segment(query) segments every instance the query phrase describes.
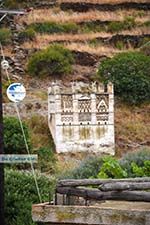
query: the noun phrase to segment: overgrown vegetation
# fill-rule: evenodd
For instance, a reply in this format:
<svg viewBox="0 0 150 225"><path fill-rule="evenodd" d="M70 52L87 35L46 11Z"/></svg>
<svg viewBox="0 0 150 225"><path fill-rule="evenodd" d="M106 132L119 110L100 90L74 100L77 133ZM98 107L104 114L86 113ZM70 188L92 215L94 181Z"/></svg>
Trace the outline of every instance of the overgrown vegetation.
<svg viewBox="0 0 150 225"><path fill-rule="evenodd" d="M6 154L26 154L26 148L24 140L22 133L21 127L18 119L14 117L5 117L4 120L4 150ZM23 121L23 126L24 130L27 140L29 147L31 147L31 144L29 136L29 130L26 124Z"/></svg>
<svg viewBox="0 0 150 225"><path fill-rule="evenodd" d="M137 177L150 176L150 149L145 147L135 152L131 153L125 155L120 159L119 160L114 157L110 156L98 157L94 157L88 158L82 162L81 163L77 168L65 173L65 175L63 174L60 176L63 178L83 179L86 178L118 178Z"/></svg>
<svg viewBox="0 0 150 225"><path fill-rule="evenodd" d="M1 28L0 31L0 40L1 44L6 45L11 43L11 33L10 29L6 28Z"/></svg>
<svg viewBox="0 0 150 225"><path fill-rule="evenodd" d="M91 156L84 160L80 163L79 167L78 167L74 169L69 171L65 171L64 173L60 175L63 178L68 178L81 179L93 177L96 177L101 167L103 162L101 157L99 157Z"/></svg>
<svg viewBox="0 0 150 225"><path fill-rule="evenodd" d="M150 87L150 58L147 56L141 53L137 52L129 52L125 53L122 53L118 54L111 59L107 59L100 64L98 72L99 78L99 79L105 83L109 82L110 81L114 83L115 89L115 94L122 98L126 103L137 105L150 100L150 91L149 93Z"/></svg>
<svg viewBox="0 0 150 225"><path fill-rule="evenodd" d="M72 65L74 61L73 57L70 51L62 46L57 44L58 45L53 45L49 47L34 54L29 60L28 67L28 71L31 75L35 76L39 76L43 77L44 76L57 75L61 76L59 75L67 74L72 72Z"/></svg>
<svg viewBox="0 0 150 225"><path fill-rule="evenodd" d="M48 127L47 118L46 118L43 116L37 115L35 115L33 116L27 120L27 123L31 134L30 138L31 138L32 147L32 151L31 152L38 155L38 162L39 163L35 164L36 169L43 173L54 174L56 171L56 161L55 148L51 134Z"/></svg>
<svg viewBox="0 0 150 225"><path fill-rule="evenodd" d="M36 224L32 222L31 211L32 204L37 203L39 203L39 200L33 176L30 172L26 172L14 170L10 170L6 169L5 172L5 206L6 204L5 213L6 225L32 225ZM54 187L54 179L50 178L47 178L43 175L38 174L40 175L37 175L37 181L39 186L40 192L42 199L43 202L48 202L46 201L52 200L53 191Z"/></svg>

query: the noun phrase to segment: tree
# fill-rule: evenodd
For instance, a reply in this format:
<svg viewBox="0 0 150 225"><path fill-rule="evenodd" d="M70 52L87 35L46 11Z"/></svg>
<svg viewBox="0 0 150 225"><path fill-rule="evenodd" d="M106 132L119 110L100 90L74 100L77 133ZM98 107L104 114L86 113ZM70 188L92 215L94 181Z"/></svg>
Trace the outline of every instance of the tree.
<svg viewBox="0 0 150 225"><path fill-rule="evenodd" d="M136 105L150 100L150 58L142 53L138 52L129 52L125 53L122 53L118 54L111 59L107 59L103 62L100 65L98 71L98 75L101 81L105 82L106 84L109 80L110 81L114 83L115 90L115 94L122 98L124 101L129 103L130 104L134 104Z"/></svg>

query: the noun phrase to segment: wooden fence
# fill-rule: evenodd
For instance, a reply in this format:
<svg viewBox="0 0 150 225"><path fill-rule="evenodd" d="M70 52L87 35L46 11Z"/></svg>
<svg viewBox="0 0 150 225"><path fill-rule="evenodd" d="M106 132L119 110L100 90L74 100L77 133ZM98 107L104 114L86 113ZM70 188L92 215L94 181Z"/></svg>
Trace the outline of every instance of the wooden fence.
<svg viewBox="0 0 150 225"><path fill-rule="evenodd" d="M93 179L73 180L75 179L67 180L62 180L58 181L56 189L55 202L56 206L58 203L58 194L63 196L63 200L64 198L66 199L64 204L70 205L72 203L70 199L75 196L79 198L81 197L86 200L85 201L85 205L88 199L89 200L93 200L97 201L108 200L132 201L137 201L150 202L150 178L146 177L142 178L114 179Z"/></svg>

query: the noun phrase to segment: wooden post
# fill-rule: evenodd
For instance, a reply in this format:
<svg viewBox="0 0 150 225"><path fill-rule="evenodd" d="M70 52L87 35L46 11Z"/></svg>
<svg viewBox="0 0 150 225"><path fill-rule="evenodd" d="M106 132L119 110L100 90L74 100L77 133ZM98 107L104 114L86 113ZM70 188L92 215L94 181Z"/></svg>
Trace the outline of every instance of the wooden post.
<svg viewBox="0 0 150 225"><path fill-rule="evenodd" d="M104 192L97 189L91 189L68 187L57 187L57 192L61 194L65 194L69 193L69 195L74 196L85 198L86 200L90 199L95 200L116 200L133 201L141 201L150 202L150 192L142 191L112 191Z"/></svg>
<svg viewBox="0 0 150 225"><path fill-rule="evenodd" d="M133 182L135 183L129 182L119 182L113 183L114 182L110 183L103 184L99 186L99 190L104 191L117 191L132 190L130 191L135 190L150 190L150 182Z"/></svg>
<svg viewBox="0 0 150 225"><path fill-rule="evenodd" d="M1 225L5 225L4 218L4 168L3 163L0 163L0 223ZM1 59L0 61L0 154L3 154L4 153L3 148L3 120L2 103L2 85L1 68Z"/></svg>

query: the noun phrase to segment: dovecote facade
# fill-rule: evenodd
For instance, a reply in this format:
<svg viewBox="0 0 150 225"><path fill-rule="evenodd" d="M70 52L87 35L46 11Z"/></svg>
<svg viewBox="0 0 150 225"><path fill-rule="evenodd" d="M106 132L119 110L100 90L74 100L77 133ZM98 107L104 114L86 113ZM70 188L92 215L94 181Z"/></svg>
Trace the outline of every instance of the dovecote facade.
<svg viewBox="0 0 150 225"><path fill-rule="evenodd" d="M54 140L57 153L68 152L80 152L84 151L93 152L103 153L114 154L114 98L113 85L110 83L106 86L100 83L94 82L88 84L80 82L75 82L71 83L67 86L57 82L58 83L52 83L48 90L48 124Z"/></svg>

